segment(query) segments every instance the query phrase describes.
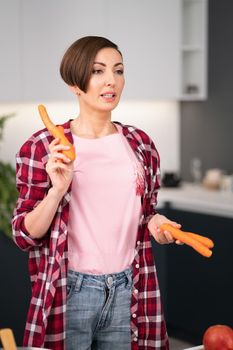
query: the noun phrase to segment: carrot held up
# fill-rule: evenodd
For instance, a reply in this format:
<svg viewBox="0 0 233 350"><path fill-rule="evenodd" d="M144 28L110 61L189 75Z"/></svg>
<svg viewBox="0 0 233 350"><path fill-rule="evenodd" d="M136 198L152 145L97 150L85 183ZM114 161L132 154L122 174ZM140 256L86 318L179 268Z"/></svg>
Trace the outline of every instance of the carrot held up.
<svg viewBox="0 0 233 350"><path fill-rule="evenodd" d="M60 144L71 147L67 150L63 150L62 153L65 154L72 162L75 158L75 149L73 145L71 144L67 138L64 133L64 128L61 126L56 126L51 120L44 105L38 105L38 108L40 116L45 126L53 137L55 138L59 138Z"/></svg>
<svg viewBox="0 0 233 350"><path fill-rule="evenodd" d="M169 231L173 237L175 239L190 246L195 250L202 255L206 257L211 257L212 253L211 249L209 248L213 248L214 244L212 240L206 237L190 232L186 232L176 228L169 224L162 224L159 228L163 231Z"/></svg>

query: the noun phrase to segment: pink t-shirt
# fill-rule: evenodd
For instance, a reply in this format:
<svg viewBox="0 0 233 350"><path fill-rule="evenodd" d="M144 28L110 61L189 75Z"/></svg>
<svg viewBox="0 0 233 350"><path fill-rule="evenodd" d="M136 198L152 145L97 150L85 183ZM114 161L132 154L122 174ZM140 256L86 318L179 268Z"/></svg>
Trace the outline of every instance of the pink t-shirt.
<svg viewBox="0 0 233 350"><path fill-rule="evenodd" d="M72 192L70 206L68 232L68 249L69 269L87 274L108 274L122 271L130 266L134 257L135 244L141 210L141 198L136 189L138 180L142 174L139 163L129 144L120 132L99 138L91 139L83 138L73 135L77 156L74 165L74 176L72 184Z"/></svg>

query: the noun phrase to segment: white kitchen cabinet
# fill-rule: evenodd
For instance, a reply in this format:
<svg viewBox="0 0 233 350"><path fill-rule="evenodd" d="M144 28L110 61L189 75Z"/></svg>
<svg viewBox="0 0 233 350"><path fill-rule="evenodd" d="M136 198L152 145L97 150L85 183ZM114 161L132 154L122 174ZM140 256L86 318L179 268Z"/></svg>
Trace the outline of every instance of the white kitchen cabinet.
<svg viewBox="0 0 233 350"><path fill-rule="evenodd" d="M73 100L73 96L68 90L59 75L59 67L62 56L66 48L75 40L85 35L96 35L105 36L118 44L123 54L126 68L126 84L123 98L134 100L178 100L182 97L194 97L201 94L186 94L187 85L198 85L204 72L194 63L198 60L201 53L199 41L196 51L193 42L183 40L181 46L181 23L185 13L189 15L188 5L184 4L195 0L147 0L143 2L139 0L120 0L116 3L112 0L70 0L66 2L62 0L40 0L3 0L0 25L4 54L0 55L1 87L0 102L27 101L62 101ZM193 74L195 78L200 75L199 81L189 79ZM197 71L192 72L197 66ZM200 15L197 19L200 23ZM196 18L191 16L194 22ZM183 20L183 24L188 22Z"/></svg>
<svg viewBox="0 0 233 350"><path fill-rule="evenodd" d="M126 78L125 95L131 99L161 99L159 100L173 99L177 100L179 96L179 80L180 72L179 59L180 27L180 0L148 0L144 1L126 0L122 0L118 1L117 11L112 9L112 3L106 0L106 4L108 16L106 16L106 34L116 42L118 42L124 54L124 58L126 67Z"/></svg>
<svg viewBox="0 0 233 350"><path fill-rule="evenodd" d="M1 0L0 5L0 101L16 101L20 98L21 80L21 71L20 38L21 34L19 21L20 5L19 1L11 0Z"/></svg>
<svg viewBox="0 0 233 350"><path fill-rule="evenodd" d="M1 90L0 97L0 102L61 101L71 100L72 96L60 77L59 67L62 56L66 48L75 40L84 35L104 35L104 0L98 0L98 2L90 0L70 0L67 2L63 0L52 0L48 1L44 0L39 1L35 0L1 0L0 19L0 37L1 41L0 70L1 74L0 85Z"/></svg>
<svg viewBox="0 0 233 350"><path fill-rule="evenodd" d="M22 48L24 60L22 65L23 71L23 100L27 101L31 101L35 100L42 101L70 100L74 98L61 78L59 71L60 62L64 52L72 42L85 35L102 35L104 31L104 0L98 0L98 2L91 0L71 0L67 1L61 0L40 1L34 0L23 0L22 4L23 20L23 33Z"/></svg>
<svg viewBox="0 0 233 350"><path fill-rule="evenodd" d="M181 63L180 96L180 100L202 100L207 98L207 52L208 42L207 38L208 28L208 0L181 0L181 16L182 20L181 35L181 55L180 65Z"/></svg>

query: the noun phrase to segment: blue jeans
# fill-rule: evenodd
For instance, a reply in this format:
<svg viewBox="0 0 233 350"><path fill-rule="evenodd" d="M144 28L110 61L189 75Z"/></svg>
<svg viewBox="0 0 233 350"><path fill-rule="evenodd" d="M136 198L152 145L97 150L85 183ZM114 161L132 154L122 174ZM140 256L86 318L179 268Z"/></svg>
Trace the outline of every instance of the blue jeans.
<svg viewBox="0 0 233 350"><path fill-rule="evenodd" d="M71 271L68 272L67 292L68 294L67 298L66 343L66 350L131 350L130 320L130 311L132 288L132 273L131 268L119 273L107 275L89 275Z"/></svg>

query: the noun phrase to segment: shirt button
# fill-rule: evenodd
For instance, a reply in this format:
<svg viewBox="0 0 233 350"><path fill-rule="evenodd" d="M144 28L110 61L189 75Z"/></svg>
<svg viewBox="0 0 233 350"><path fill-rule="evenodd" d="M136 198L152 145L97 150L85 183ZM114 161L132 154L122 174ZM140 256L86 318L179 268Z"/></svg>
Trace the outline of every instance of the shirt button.
<svg viewBox="0 0 233 350"><path fill-rule="evenodd" d="M137 241L137 245L140 245L142 243L139 241Z"/></svg>
<svg viewBox="0 0 233 350"><path fill-rule="evenodd" d="M137 264L134 266L138 269L139 268L139 264Z"/></svg>
<svg viewBox="0 0 233 350"><path fill-rule="evenodd" d="M136 288L134 291L135 294L138 294L138 290Z"/></svg>
<svg viewBox="0 0 233 350"><path fill-rule="evenodd" d="M137 342L137 338L136 336L133 340L136 342Z"/></svg>
<svg viewBox="0 0 233 350"><path fill-rule="evenodd" d="M135 313L131 315L133 316L131 317L136 318L137 315Z"/></svg>

